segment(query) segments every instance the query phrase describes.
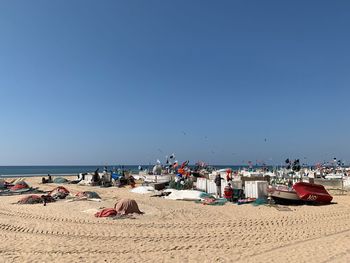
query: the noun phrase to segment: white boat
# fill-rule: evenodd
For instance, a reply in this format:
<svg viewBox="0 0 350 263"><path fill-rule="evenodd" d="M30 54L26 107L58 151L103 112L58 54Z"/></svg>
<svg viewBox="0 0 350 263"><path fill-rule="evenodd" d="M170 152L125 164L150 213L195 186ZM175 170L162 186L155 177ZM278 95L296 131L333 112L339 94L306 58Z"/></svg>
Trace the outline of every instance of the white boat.
<svg viewBox="0 0 350 263"><path fill-rule="evenodd" d="M172 178L170 174L162 174L160 175L145 175L144 177L144 181L150 183L166 183L170 182Z"/></svg>
<svg viewBox="0 0 350 263"><path fill-rule="evenodd" d="M294 190L287 189L289 188L285 186L277 186L272 188L271 188L267 191L269 191L269 194L275 201L283 203L290 203L302 201Z"/></svg>
<svg viewBox="0 0 350 263"><path fill-rule="evenodd" d="M342 179L343 178L343 174L329 174L325 176L325 179Z"/></svg>

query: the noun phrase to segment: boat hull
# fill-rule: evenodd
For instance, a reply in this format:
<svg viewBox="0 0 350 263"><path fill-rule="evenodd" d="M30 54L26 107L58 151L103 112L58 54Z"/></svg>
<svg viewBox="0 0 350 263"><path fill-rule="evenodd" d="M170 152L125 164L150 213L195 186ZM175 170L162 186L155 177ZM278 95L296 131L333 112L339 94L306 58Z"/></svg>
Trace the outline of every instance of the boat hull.
<svg viewBox="0 0 350 263"><path fill-rule="evenodd" d="M171 175L146 175L144 179L145 182L152 183L168 183L170 182L172 178L171 179Z"/></svg>
<svg viewBox="0 0 350 263"><path fill-rule="evenodd" d="M270 195L275 201L276 203L283 204L299 204L303 202L299 197L295 191L277 190L276 188Z"/></svg>
<svg viewBox="0 0 350 263"><path fill-rule="evenodd" d="M293 188L301 200L308 202L321 203L329 203L331 202L333 198L327 191L324 187L325 186L310 183L302 182L298 182L293 185Z"/></svg>

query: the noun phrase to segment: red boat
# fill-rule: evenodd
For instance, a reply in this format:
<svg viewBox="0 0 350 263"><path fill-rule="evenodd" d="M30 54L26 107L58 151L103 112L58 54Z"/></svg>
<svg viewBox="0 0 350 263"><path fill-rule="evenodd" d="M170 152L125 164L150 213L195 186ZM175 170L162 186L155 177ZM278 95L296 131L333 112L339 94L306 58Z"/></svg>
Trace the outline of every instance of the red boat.
<svg viewBox="0 0 350 263"><path fill-rule="evenodd" d="M298 182L293 185L293 188L301 200L309 202L320 203L329 203L331 202L333 198L327 191L324 187L323 185L314 184L310 183L302 182Z"/></svg>

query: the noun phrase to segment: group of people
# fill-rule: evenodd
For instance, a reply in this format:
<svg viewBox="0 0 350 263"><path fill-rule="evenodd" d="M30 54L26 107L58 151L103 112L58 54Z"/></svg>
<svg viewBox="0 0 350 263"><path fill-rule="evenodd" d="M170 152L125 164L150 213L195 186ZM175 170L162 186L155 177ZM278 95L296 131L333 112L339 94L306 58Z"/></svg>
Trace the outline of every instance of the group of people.
<svg viewBox="0 0 350 263"><path fill-rule="evenodd" d="M44 184L48 183L52 183L53 182L52 178L50 174L48 174L48 179L47 179L44 177L42 177L42 183Z"/></svg>
<svg viewBox="0 0 350 263"><path fill-rule="evenodd" d="M129 184L132 188L134 188L136 183L135 182L135 178L131 175L126 176L126 175L123 169L117 177L113 177L113 175L107 171L107 167L105 167L101 177L98 172L99 169L96 170L93 175L92 180L92 184L95 185L100 185L106 187L111 186L112 184L113 179L114 180L114 184L118 187L122 187Z"/></svg>
<svg viewBox="0 0 350 263"><path fill-rule="evenodd" d="M119 178L115 180L115 185L118 187L122 187L129 184L132 188L134 188L136 184L135 179L132 175L129 175L127 176L123 173Z"/></svg>

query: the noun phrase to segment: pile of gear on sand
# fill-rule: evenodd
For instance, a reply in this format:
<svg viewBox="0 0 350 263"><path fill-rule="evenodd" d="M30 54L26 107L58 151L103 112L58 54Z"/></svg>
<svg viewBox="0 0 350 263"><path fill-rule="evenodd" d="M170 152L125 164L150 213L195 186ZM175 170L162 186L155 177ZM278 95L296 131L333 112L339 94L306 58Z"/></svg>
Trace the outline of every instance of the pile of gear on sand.
<svg viewBox="0 0 350 263"><path fill-rule="evenodd" d="M19 204L33 204L42 203L45 205L48 203L54 202L58 200L67 199L71 201L84 200L93 200L91 201L101 200L101 198L96 192L88 191L79 192L75 195L72 195L68 189L62 186L56 187L49 191L44 191L37 188L32 188L29 184L25 182L23 178L19 178L8 182L3 179L0 179L0 196L23 195L27 195L16 202Z"/></svg>
<svg viewBox="0 0 350 263"><path fill-rule="evenodd" d="M144 214L139 208L137 202L132 199L128 199L124 198L126 199L122 199L115 204L113 208L105 208L95 213L95 217L110 217L114 219L123 218L135 218L131 215L136 214Z"/></svg>
<svg viewBox="0 0 350 263"><path fill-rule="evenodd" d="M20 195L21 194L40 193L45 193L45 192L40 190L37 188L30 187L24 180L23 178L19 178L9 181L5 181L4 179L0 179L0 196Z"/></svg>
<svg viewBox="0 0 350 263"><path fill-rule="evenodd" d="M19 179L9 182L2 180L0 182L0 193L5 193L15 195L22 194L22 193L27 195L19 199L16 204L26 205L24 204L42 204L45 206L50 203L65 199L69 202L74 201L80 201L84 200L95 201L101 201L101 197L98 193L91 191L84 191L73 194L65 187L61 186L58 186L53 189L49 191L41 191L37 188L33 188L28 185L23 179ZM94 213L95 217L109 217L113 219L118 219L129 218L134 219L133 214L144 214L140 210L136 201L132 199L122 199L116 203L113 208L102 208L102 210L98 210ZM32 194L33 189L35 193L41 193L41 195L37 194Z"/></svg>
<svg viewBox="0 0 350 263"><path fill-rule="evenodd" d="M74 184L94 186L107 187L114 186L119 187L123 187L129 185L134 188L136 183L135 179L132 175L127 172L123 170L117 173L109 173L106 168L102 173L99 173L99 168L92 173L83 173L79 174L77 180L69 180L63 177L56 177L52 179L51 175L42 178L42 183L45 184L53 183L58 184Z"/></svg>
<svg viewBox="0 0 350 263"><path fill-rule="evenodd" d="M78 192L77 194L73 195L72 195L68 189L62 186L57 186L59 187L56 187L52 190L44 193L47 193L43 195L29 195L22 198L16 203L21 204L32 204L43 203L45 206L48 202L49 203L64 199L68 199L68 201L76 201L85 200L100 201L101 197L95 192L90 191Z"/></svg>

